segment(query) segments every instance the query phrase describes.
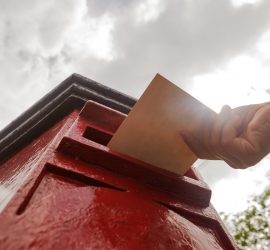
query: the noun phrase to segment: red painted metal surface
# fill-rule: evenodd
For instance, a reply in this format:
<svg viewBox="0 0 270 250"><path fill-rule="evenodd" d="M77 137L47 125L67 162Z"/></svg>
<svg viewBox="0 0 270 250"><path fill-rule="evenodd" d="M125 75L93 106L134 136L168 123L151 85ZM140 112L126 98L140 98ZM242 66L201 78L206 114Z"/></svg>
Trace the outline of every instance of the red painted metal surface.
<svg viewBox="0 0 270 250"><path fill-rule="evenodd" d="M31 143L0 166L0 213L5 206L12 197L21 186L29 175L35 168L38 163L42 158L42 156L48 148L48 146L52 146L52 141L58 142L57 134L61 135L60 131L64 129L64 131L66 126L71 125L74 120L78 115L78 111L71 113L69 118L64 119Z"/></svg>
<svg viewBox="0 0 270 250"><path fill-rule="evenodd" d="M75 111L3 164L0 169L0 188L13 179L17 191L12 193L12 198L0 215L0 249L208 249L236 249L235 243L227 232L215 210L209 203L211 192L192 168L185 176L178 176L145 163L110 150L105 145L125 117L124 115L90 101L79 114ZM22 169L28 169L23 182L16 177Z"/></svg>

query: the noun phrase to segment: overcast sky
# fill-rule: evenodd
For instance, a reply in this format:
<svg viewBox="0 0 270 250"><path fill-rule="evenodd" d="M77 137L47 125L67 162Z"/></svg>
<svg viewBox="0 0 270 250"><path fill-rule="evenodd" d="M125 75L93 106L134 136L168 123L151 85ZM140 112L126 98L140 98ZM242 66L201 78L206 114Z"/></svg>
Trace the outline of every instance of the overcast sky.
<svg viewBox="0 0 270 250"><path fill-rule="evenodd" d="M54 87L74 72L78 73L130 95L138 98L155 74L160 73L217 111L226 103L233 106L269 100L270 90L270 0L160 0L98 0L94 1L80 0L0 0L0 113L0 130ZM213 202L218 210L233 211L243 209L248 195L255 192L260 192L266 184L265 174L270 165L267 158L252 170L240 171L232 170L223 164L216 162L199 162L198 167L213 190Z"/></svg>

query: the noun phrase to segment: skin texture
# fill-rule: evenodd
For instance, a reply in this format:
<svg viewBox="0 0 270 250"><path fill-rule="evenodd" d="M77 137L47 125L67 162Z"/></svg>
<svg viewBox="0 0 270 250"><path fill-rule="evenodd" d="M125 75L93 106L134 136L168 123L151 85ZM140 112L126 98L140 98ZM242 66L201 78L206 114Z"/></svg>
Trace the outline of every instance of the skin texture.
<svg viewBox="0 0 270 250"><path fill-rule="evenodd" d="M260 104L257 104L242 106L232 109L227 105L223 107L218 115L214 119L209 119L211 123L200 124L188 131L182 131L181 134L186 142L194 153L201 159L220 160L224 160L229 165L234 168L241 168L243 169L255 165L270 152L270 103L264 103Z"/></svg>

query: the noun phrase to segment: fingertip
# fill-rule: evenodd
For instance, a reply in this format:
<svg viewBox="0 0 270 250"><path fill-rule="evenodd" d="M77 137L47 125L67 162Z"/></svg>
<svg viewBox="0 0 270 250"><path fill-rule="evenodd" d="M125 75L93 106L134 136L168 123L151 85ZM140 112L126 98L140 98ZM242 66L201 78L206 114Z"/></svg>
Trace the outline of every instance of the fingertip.
<svg viewBox="0 0 270 250"><path fill-rule="evenodd" d="M227 104L223 106L225 108L229 110L231 110L231 109L230 105L227 105Z"/></svg>
<svg viewBox="0 0 270 250"><path fill-rule="evenodd" d="M228 105L223 105L221 109L220 114L222 112L226 112L231 110L231 107Z"/></svg>

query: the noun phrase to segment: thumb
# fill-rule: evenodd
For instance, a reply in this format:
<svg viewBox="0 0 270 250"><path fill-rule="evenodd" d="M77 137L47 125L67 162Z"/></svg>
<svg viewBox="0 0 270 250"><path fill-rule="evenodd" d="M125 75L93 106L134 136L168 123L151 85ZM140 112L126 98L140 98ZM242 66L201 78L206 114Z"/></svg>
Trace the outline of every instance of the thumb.
<svg viewBox="0 0 270 250"><path fill-rule="evenodd" d="M200 140L194 136L194 134L189 131L181 131L180 134L184 141L190 149L198 158L205 159L212 159L212 158L209 153L206 149L206 148Z"/></svg>

